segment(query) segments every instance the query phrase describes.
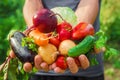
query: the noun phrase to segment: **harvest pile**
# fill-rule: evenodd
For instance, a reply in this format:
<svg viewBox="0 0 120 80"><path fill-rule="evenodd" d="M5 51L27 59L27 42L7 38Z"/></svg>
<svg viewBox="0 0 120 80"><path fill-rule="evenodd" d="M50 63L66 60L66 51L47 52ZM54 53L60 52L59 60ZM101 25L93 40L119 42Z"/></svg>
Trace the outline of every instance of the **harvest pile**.
<svg viewBox="0 0 120 80"><path fill-rule="evenodd" d="M58 73L59 72L57 68L58 68L64 71L67 69L70 69L71 73L77 73L80 67L82 69L87 69L90 65L89 59L87 58L86 54L92 54L88 52L97 53L99 53L100 49L96 49L95 42L96 40L94 27L90 24L83 22L75 24L73 22L73 24L68 21L60 14L54 12L54 10L43 9L39 11L33 16L33 25L28 28L24 33L22 32L17 31L12 34L10 38L10 41L11 47L13 51L16 56L24 65L23 64L23 68L26 72L30 72L34 66L37 70L41 70L41 66L46 66L50 68L46 69L48 70L44 69L46 71L52 70L54 66L57 66L55 71ZM40 64L43 62L43 64L41 65ZM59 20L60 18L61 20L60 22Z"/></svg>
<svg viewBox="0 0 120 80"><path fill-rule="evenodd" d="M58 67L63 70L66 70L68 67L72 73L74 73L78 72L79 68L86 69L90 66L90 63L86 55L85 54L89 52L94 46L94 42L95 40L94 35L95 31L93 26L90 24L83 22L76 24L78 25L72 26L71 23L67 22L68 21L63 19L65 18L63 17L59 14L57 14L50 10L46 9L43 9L39 11L33 16L33 26L29 27L24 33L24 34L21 32L16 32L11 36L10 41L13 51L20 61L24 63L23 68L26 72L28 72L32 70L32 67L36 67L40 71L42 64L40 67L41 62L45 62L43 65L44 66L51 66L55 63L57 67ZM58 24L57 17L55 16L59 16L62 20L62 22ZM52 67L49 69L52 70ZM46 70L44 71L48 71L50 70Z"/></svg>

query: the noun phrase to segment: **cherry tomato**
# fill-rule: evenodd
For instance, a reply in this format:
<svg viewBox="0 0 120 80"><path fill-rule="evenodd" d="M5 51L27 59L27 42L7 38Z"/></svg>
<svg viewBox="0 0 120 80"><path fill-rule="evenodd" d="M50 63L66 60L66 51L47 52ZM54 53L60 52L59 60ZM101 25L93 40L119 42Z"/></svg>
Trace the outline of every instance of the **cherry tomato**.
<svg viewBox="0 0 120 80"><path fill-rule="evenodd" d="M59 40L62 41L68 39L72 38L71 37L71 34L72 26L70 25L71 24L65 21L63 22L62 23L58 25L56 30L59 35Z"/></svg>
<svg viewBox="0 0 120 80"><path fill-rule="evenodd" d="M59 40L62 41L68 39L72 38L71 37L71 32L67 30L63 29L59 32Z"/></svg>
<svg viewBox="0 0 120 80"><path fill-rule="evenodd" d="M71 24L65 21L63 22L57 26L57 29L56 29L58 33L62 30L60 29L64 29L70 31L71 31L72 27Z"/></svg>
<svg viewBox="0 0 120 80"><path fill-rule="evenodd" d="M53 37L51 38L50 39L50 43L56 46L57 47L59 47L60 41L58 38L59 37Z"/></svg>

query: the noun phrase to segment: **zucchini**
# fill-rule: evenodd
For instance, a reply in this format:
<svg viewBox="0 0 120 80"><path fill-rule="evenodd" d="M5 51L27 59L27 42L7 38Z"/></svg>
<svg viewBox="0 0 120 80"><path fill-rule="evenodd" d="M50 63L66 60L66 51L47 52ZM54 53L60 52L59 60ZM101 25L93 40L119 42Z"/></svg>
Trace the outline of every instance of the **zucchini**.
<svg viewBox="0 0 120 80"><path fill-rule="evenodd" d="M33 62L34 60L34 56L35 58L36 53L31 50L26 46L23 47L21 43L22 42L22 38L27 37L21 32L15 31L17 32L14 32L12 36L11 35L9 42L10 40L10 44L13 51L17 57L22 63L29 62Z"/></svg>
<svg viewBox="0 0 120 80"><path fill-rule="evenodd" d="M89 35L90 36L87 36L76 46L72 48L68 51L68 56L75 57L80 55L83 54L87 53L92 47L93 47L95 38L93 36Z"/></svg>

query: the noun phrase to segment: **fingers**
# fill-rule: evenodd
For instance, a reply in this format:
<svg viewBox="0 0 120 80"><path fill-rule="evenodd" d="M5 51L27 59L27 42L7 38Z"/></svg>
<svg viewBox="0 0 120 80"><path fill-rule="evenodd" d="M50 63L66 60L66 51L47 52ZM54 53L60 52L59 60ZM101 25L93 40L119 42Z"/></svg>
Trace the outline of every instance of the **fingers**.
<svg viewBox="0 0 120 80"><path fill-rule="evenodd" d="M105 52L106 51L106 47L98 48L95 46L94 45L94 50L96 54L98 54L102 52Z"/></svg>
<svg viewBox="0 0 120 80"><path fill-rule="evenodd" d="M56 73L64 73L66 71L61 69L62 68L56 67L54 69L55 74Z"/></svg>
<svg viewBox="0 0 120 80"><path fill-rule="evenodd" d="M90 63L87 57L83 54L81 54L78 58L82 68L85 69L87 69L90 65Z"/></svg>
<svg viewBox="0 0 120 80"><path fill-rule="evenodd" d="M62 69L61 68L56 66L56 63L54 63L49 66L49 70L54 70L55 73L64 73L66 71Z"/></svg>
<svg viewBox="0 0 120 80"><path fill-rule="evenodd" d="M23 68L25 72L30 72L32 69L32 64L28 62L26 62L23 64Z"/></svg>
<svg viewBox="0 0 120 80"><path fill-rule="evenodd" d="M47 63L46 62L42 62L41 65L40 65L43 70L47 72L49 71L49 67Z"/></svg>
<svg viewBox="0 0 120 80"><path fill-rule="evenodd" d="M12 50L11 49L9 54L11 58L15 58L16 56Z"/></svg>
<svg viewBox="0 0 120 80"><path fill-rule="evenodd" d="M81 55L80 56L75 58L71 57L67 57L66 60L68 68L71 72L72 73L77 73L79 69L79 68L86 69L90 66L89 59L88 61L87 57L83 54ZM66 71L57 66L55 62L53 64L49 65L45 62L43 61L40 55L36 55L34 59L34 67L38 70L43 70L47 72L50 70L52 70L56 73L63 73ZM30 72L31 71L33 66L32 65L31 63L27 62L25 64L24 62L23 68L25 72Z"/></svg>
<svg viewBox="0 0 120 80"><path fill-rule="evenodd" d="M40 55L36 55L34 59L34 67L38 70L43 70L47 72L48 70L49 72L49 67L47 63L45 61L44 63ZM31 63L30 62L26 62L23 64L23 68L25 72L30 72L31 71L33 67Z"/></svg>
<svg viewBox="0 0 120 80"><path fill-rule="evenodd" d="M66 57L68 58L66 60L69 68L72 73L77 73L79 69L76 63L75 62L74 58L70 57Z"/></svg>
<svg viewBox="0 0 120 80"><path fill-rule="evenodd" d="M87 57L85 56L87 55L82 54L77 58L67 57L66 62L67 60L68 68L70 69L71 73L77 73L79 69L79 68L86 69L90 66L90 63Z"/></svg>
<svg viewBox="0 0 120 80"><path fill-rule="evenodd" d="M41 69L45 71L48 71L49 69L49 67L47 63L45 62L43 62L42 57L40 55L36 55L34 59L34 63L35 67L37 70L41 70Z"/></svg>
<svg viewBox="0 0 120 80"><path fill-rule="evenodd" d="M34 59L34 65L36 69L40 70L41 68L41 66L40 66L42 62L42 59L40 55L36 55Z"/></svg>
<svg viewBox="0 0 120 80"><path fill-rule="evenodd" d="M56 68L56 66L57 68L56 63L53 63L51 66L52 69Z"/></svg>
<svg viewBox="0 0 120 80"><path fill-rule="evenodd" d="M72 58L74 57L67 57L66 60L68 67L68 68L71 72L72 73L77 73L79 69L79 68L86 69L90 66L90 64L87 58L83 53L82 55L81 55L78 57ZM60 68L61 67L56 66L56 63L54 63L51 65L51 69L55 71L54 72L59 73L63 73L66 71Z"/></svg>

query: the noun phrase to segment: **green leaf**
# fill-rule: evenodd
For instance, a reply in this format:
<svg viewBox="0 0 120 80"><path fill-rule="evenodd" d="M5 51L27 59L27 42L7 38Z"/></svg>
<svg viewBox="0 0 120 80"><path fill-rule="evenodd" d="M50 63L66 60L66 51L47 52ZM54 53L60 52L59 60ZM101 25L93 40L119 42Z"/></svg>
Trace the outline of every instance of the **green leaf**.
<svg viewBox="0 0 120 80"><path fill-rule="evenodd" d="M116 68L120 69L120 58L114 62L113 66Z"/></svg>
<svg viewBox="0 0 120 80"><path fill-rule="evenodd" d="M96 39L95 44L96 48L99 48L97 49L104 47L105 46L107 41L107 37L104 32L100 30L101 31L98 31L95 35Z"/></svg>
<svg viewBox="0 0 120 80"><path fill-rule="evenodd" d="M8 34L6 39L9 40L10 36L15 32L18 30L15 29L11 29L13 30L10 30L9 34Z"/></svg>
<svg viewBox="0 0 120 80"><path fill-rule="evenodd" d="M10 65L8 69L8 80L17 80L17 72L16 74L18 66L18 62L17 61L19 60L16 59L14 59L10 61Z"/></svg>
<svg viewBox="0 0 120 80"><path fill-rule="evenodd" d="M109 60L118 55L119 54L118 50L117 50L113 48L108 48L104 55L106 55L104 57L105 59L109 59Z"/></svg>
<svg viewBox="0 0 120 80"><path fill-rule="evenodd" d="M55 13L57 13L61 15L63 19L70 23L73 27L77 24L77 18L74 12L71 8L67 7L56 7L52 9L51 10ZM61 23L62 21L62 19L58 16L57 15L58 21L58 23Z"/></svg>
<svg viewBox="0 0 120 80"><path fill-rule="evenodd" d="M23 38L22 37L22 42L21 43L23 47L27 46L30 50L37 52L37 46L34 42L33 38L27 37Z"/></svg>
<svg viewBox="0 0 120 80"><path fill-rule="evenodd" d="M90 65L93 66L94 66L99 64L96 58L97 57L92 57L90 60Z"/></svg>
<svg viewBox="0 0 120 80"><path fill-rule="evenodd" d="M88 53L88 54L86 54L87 58L89 59L89 62L90 62L90 66L94 66L99 64L98 61L96 57L97 57L96 54L92 54L92 53L90 54ZM92 54L92 55L91 54Z"/></svg>

